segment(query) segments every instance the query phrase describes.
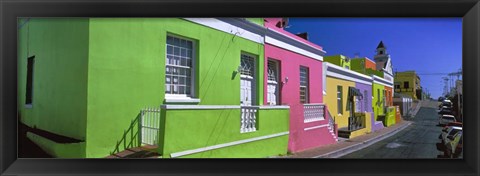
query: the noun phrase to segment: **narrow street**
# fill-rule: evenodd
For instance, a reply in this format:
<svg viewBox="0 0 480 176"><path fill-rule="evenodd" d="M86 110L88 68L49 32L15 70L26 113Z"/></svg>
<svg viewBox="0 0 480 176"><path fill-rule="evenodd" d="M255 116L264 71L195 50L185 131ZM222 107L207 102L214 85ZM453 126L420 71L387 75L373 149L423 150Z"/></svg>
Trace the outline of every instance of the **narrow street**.
<svg viewBox="0 0 480 176"><path fill-rule="evenodd" d="M441 132L441 127L437 126L438 122L437 108L438 102L434 101L427 102L424 102L421 108L414 118L407 120L415 122L407 128L397 134L383 140L366 148L341 157L344 158L437 158L437 155L441 155L443 153L436 149L436 145L439 141L438 137Z"/></svg>

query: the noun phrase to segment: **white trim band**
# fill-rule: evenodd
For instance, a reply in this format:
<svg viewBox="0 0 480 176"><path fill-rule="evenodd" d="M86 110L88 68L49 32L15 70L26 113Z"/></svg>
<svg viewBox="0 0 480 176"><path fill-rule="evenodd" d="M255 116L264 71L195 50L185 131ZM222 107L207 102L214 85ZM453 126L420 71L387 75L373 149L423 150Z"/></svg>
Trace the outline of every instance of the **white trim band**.
<svg viewBox="0 0 480 176"><path fill-rule="evenodd" d="M161 105L161 108L164 109L239 109L243 106L237 105ZM277 106L245 106L248 107L260 109L288 109L291 107L284 105L281 105Z"/></svg>
<svg viewBox="0 0 480 176"><path fill-rule="evenodd" d="M200 99L192 98L176 98L166 97L165 100L166 103L199 103L200 101Z"/></svg>
<svg viewBox="0 0 480 176"><path fill-rule="evenodd" d="M270 106L266 105L268 106L255 106L253 107L258 107L258 109L288 109L291 107L283 105L274 106Z"/></svg>
<svg viewBox="0 0 480 176"><path fill-rule="evenodd" d="M214 18L184 18L185 20L196 23L215 29L234 35L238 36L245 39L250 40L257 43L264 44L264 37L241 28L222 21Z"/></svg>
<svg viewBox="0 0 480 176"><path fill-rule="evenodd" d="M322 121L326 119L324 118L312 118L310 119L306 119L305 118L304 123L308 123L313 122Z"/></svg>
<svg viewBox="0 0 480 176"><path fill-rule="evenodd" d="M393 88L393 86L385 84L381 82L377 81L373 81L373 83L379 84L385 86L392 88Z"/></svg>
<svg viewBox="0 0 480 176"><path fill-rule="evenodd" d="M304 131L305 131L321 128L330 126L328 125L330 124L326 124L322 125L316 126L305 128L304 127Z"/></svg>
<svg viewBox="0 0 480 176"><path fill-rule="evenodd" d="M368 85L372 85L372 82L369 82L361 80L347 76L340 74L328 71L327 72L327 76L335 78L342 79L355 82L360 83L366 84Z"/></svg>
<svg viewBox="0 0 480 176"><path fill-rule="evenodd" d="M325 62L327 67L327 71L328 71L328 67L330 67L334 68L338 70L344 71L348 73L356 75L360 77L362 77L366 79L372 80L373 79L369 76L353 71L349 69L344 68L337 65L331 63Z"/></svg>
<svg viewBox="0 0 480 176"><path fill-rule="evenodd" d="M269 135L263 136L247 139L237 141L221 144L210 146L196 149L183 151L181 152L172 153L169 155L173 158L181 156L193 154L207 151L216 149L223 148L236 145L252 142L280 136L287 135L289 134L288 130L287 132L283 132Z"/></svg>
<svg viewBox="0 0 480 176"><path fill-rule="evenodd" d="M265 38L265 43L267 43L278 47L283 48L288 50L305 56L321 61L323 61L323 56L313 53L297 47L283 42L275 39L271 37L267 36Z"/></svg>
<svg viewBox="0 0 480 176"><path fill-rule="evenodd" d="M161 105L161 108L164 109L240 109L241 106L239 105Z"/></svg>
<svg viewBox="0 0 480 176"><path fill-rule="evenodd" d="M375 75L372 75L373 81L373 83L375 83L379 84L393 88L393 82L392 85L389 85L382 82L379 82L382 81L387 82L387 83L391 81L389 81ZM374 80L377 79L381 81L378 81Z"/></svg>

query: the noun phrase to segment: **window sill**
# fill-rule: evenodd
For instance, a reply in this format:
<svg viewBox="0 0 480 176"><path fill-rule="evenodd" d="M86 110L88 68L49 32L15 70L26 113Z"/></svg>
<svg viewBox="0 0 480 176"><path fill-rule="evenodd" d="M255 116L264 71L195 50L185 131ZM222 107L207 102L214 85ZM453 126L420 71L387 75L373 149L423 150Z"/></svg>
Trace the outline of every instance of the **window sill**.
<svg viewBox="0 0 480 176"><path fill-rule="evenodd" d="M189 97L182 98L184 97L180 98L176 98L166 97L165 100L166 103L199 103L200 101L200 99L194 98L187 98Z"/></svg>
<svg viewBox="0 0 480 176"><path fill-rule="evenodd" d="M33 105L31 104L25 104L25 106L23 106L27 109L32 109L33 107Z"/></svg>

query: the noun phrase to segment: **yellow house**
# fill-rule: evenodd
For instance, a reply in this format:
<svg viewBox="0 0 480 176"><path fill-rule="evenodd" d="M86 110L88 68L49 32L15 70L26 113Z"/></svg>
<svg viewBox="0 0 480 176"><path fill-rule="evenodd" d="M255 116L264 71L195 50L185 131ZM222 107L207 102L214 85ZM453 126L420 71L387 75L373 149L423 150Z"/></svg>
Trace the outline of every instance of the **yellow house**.
<svg viewBox="0 0 480 176"><path fill-rule="evenodd" d="M346 68L329 63L324 62L324 81L323 93L324 102L328 107L330 114L338 126L338 136L345 138L352 138L369 133L371 132L372 124L372 116L371 101L365 101L365 99L371 99L371 89L372 82L371 77L357 73ZM349 124L349 118L351 120L356 119ZM367 96L364 91L369 92ZM351 112L352 110L354 111L353 116ZM359 86L359 84L364 84L363 86ZM356 98L353 98L348 96L352 96ZM359 98L360 95L363 98ZM357 99L354 102L353 99Z"/></svg>
<svg viewBox="0 0 480 176"><path fill-rule="evenodd" d="M394 83L394 92L409 95L415 100L421 99L421 90L420 79L418 75L417 75L415 71L406 71L402 72L397 72L394 77L395 82Z"/></svg>

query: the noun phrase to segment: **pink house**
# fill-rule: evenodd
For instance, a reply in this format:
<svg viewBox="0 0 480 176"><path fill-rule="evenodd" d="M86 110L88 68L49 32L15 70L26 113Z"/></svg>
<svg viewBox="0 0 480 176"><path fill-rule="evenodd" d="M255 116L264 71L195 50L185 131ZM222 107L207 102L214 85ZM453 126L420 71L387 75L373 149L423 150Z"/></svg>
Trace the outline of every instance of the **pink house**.
<svg viewBox="0 0 480 176"><path fill-rule="evenodd" d="M265 18L266 33L265 38L265 92L264 103L272 105L290 105L290 129L288 150L291 152L297 152L324 145L335 143L337 140L336 129L332 119L329 117L328 109L323 103L323 72L322 68L323 58L325 51L319 46L309 42L307 34L300 34L294 35L282 29L288 21L284 18Z"/></svg>

